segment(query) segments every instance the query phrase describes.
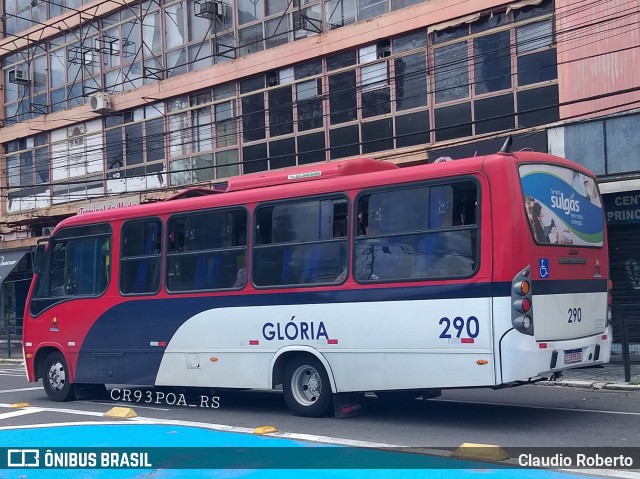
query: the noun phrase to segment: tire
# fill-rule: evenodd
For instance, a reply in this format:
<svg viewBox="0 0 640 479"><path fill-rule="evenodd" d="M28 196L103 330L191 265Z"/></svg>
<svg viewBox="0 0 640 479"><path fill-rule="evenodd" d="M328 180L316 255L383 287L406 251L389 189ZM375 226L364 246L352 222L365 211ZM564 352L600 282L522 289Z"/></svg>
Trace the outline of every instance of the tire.
<svg viewBox="0 0 640 479"><path fill-rule="evenodd" d="M42 372L43 387L48 398L53 401L59 402L63 402L75 399L73 384L69 381L69 370L65 359L61 353L56 351L49 354L44 361Z"/></svg>
<svg viewBox="0 0 640 479"><path fill-rule="evenodd" d="M333 396L328 376L323 366L319 360L310 356L299 356L293 358L286 363L284 369L283 391L285 401L289 409L296 415L306 417L319 417L326 413L331 405Z"/></svg>

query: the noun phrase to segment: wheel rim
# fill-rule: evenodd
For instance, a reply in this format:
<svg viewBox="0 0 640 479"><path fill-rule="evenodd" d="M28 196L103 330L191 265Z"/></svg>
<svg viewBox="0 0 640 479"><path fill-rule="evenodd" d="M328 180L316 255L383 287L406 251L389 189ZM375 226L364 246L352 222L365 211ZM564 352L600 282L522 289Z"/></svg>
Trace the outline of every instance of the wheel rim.
<svg viewBox="0 0 640 479"><path fill-rule="evenodd" d="M52 390L59 392L63 389L66 383L66 372L63 364L57 361L52 363L48 371L48 383Z"/></svg>
<svg viewBox="0 0 640 479"><path fill-rule="evenodd" d="M291 380L291 388L293 396L297 403L306 406L310 406L316 403L322 392L322 382L320 374L314 367L308 365L304 365L297 368L292 375Z"/></svg>

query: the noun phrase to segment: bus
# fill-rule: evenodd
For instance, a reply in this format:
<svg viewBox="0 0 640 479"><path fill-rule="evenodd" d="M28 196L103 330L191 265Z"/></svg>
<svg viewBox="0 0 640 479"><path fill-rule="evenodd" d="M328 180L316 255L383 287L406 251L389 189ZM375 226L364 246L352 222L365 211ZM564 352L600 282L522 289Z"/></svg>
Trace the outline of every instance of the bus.
<svg viewBox="0 0 640 479"><path fill-rule="evenodd" d="M361 406L364 393L374 392L381 398L433 398L446 388L509 387L559 375L565 369L607 363L611 349L607 239L602 202L593 173L576 163L543 153L501 151L495 154L401 168L389 161L360 158L238 176L212 188L189 189L160 202L84 214L65 219L37 249L36 267L24 314L24 355L28 381L42 380L47 397L54 401L69 401L84 387L105 391L105 385L142 385L158 388L280 389L288 408L295 414L315 418L334 410L345 414Z"/></svg>

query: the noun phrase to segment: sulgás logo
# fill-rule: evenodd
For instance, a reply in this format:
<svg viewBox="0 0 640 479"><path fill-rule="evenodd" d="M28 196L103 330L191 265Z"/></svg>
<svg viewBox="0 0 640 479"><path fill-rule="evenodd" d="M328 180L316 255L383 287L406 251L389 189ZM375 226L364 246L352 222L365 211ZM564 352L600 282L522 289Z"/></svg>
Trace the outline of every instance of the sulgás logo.
<svg viewBox="0 0 640 479"><path fill-rule="evenodd" d="M569 215L571 213L578 213L580 210L580 205L578 200L573 199L573 195L569 198L565 198L563 193L561 191L558 196L558 194L551 196L551 207L555 209L560 209L564 211L565 215Z"/></svg>

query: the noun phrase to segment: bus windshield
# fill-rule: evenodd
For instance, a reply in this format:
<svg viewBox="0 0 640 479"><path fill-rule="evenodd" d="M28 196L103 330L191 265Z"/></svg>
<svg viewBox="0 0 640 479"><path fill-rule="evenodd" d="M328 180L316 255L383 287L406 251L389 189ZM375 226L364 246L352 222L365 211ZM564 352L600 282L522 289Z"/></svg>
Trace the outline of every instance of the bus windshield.
<svg viewBox="0 0 640 479"><path fill-rule="evenodd" d="M520 166L519 171L524 198L525 208L534 240L539 244L548 244L602 247L604 234L604 219L601 199L594 179L580 172L556 165L540 164L526 164Z"/></svg>

